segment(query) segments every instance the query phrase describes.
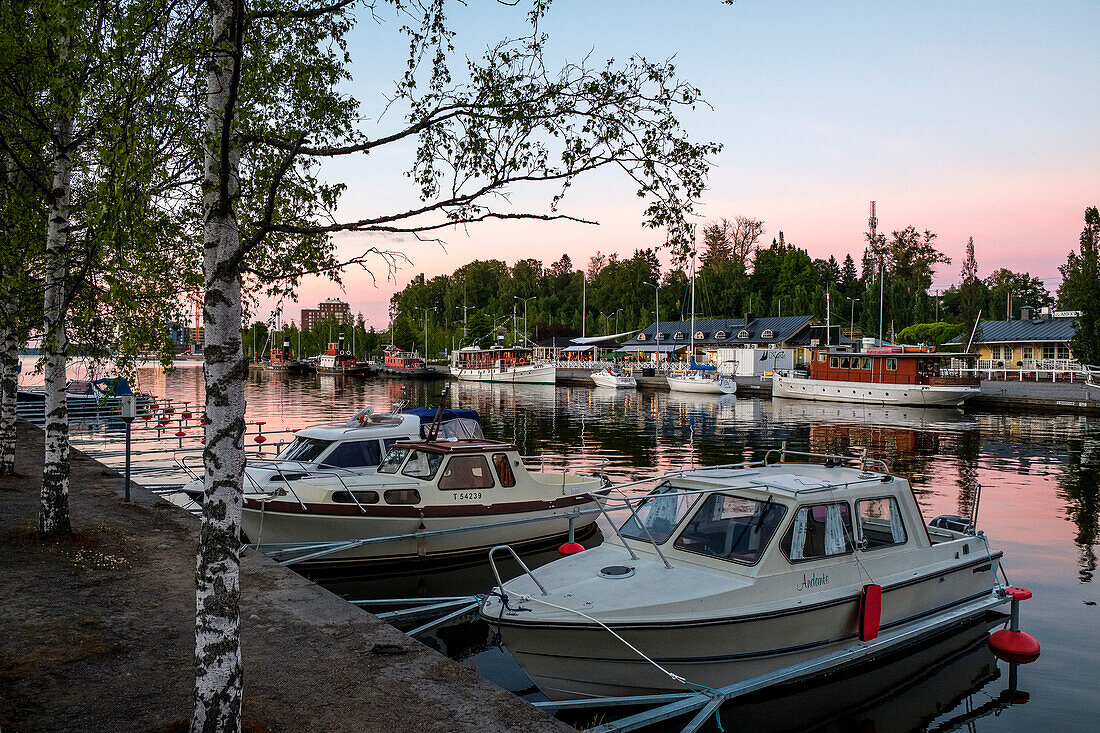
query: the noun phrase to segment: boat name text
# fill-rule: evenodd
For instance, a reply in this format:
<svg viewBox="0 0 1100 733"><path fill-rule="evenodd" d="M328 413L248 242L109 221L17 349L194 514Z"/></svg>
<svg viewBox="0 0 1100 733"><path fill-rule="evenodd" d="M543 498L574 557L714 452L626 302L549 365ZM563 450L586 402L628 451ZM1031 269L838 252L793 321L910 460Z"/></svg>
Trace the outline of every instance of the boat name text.
<svg viewBox="0 0 1100 733"><path fill-rule="evenodd" d="M814 588L828 584L828 574L823 574L819 575L812 573L808 576L804 574L801 582L795 590L802 591L809 588Z"/></svg>

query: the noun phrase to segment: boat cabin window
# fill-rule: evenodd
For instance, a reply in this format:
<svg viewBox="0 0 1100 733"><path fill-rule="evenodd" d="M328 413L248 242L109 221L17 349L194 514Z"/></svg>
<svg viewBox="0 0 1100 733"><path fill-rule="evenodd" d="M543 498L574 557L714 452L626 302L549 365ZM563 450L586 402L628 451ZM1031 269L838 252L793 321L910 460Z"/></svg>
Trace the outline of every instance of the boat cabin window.
<svg viewBox="0 0 1100 733"><path fill-rule="evenodd" d="M861 360L860 368L864 370L871 370L871 359L868 357L863 357Z"/></svg>
<svg viewBox="0 0 1100 733"><path fill-rule="evenodd" d="M796 512L790 527L780 545L782 552L793 562L852 553L853 549L851 520L849 508L846 503L832 503L800 507Z"/></svg>
<svg viewBox="0 0 1100 733"><path fill-rule="evenodd" d="M443 455L419 450L412 450L402 472L402 475L425 480L431 480L435 475L443 461Z"/></svg>
<svg viewBox="0 0 1100 733"><path fill-rule="evenodd" d="M897 358L886 358L886 369L893 371L897 369Z"/></svg>
<svg viewBox="0 0 1100 733"><path fill-rule="evenodd" d="M296 437L294 441L276 457L277 459L291 461L312 462L331 445L333 441L304 437Z"/></svg>
<svg viewBox="0 0 1100 733"><path fill-rule="evenodd" d="M758 561L785 514L785 508L779 504L723 494L711 494L706 500L674 542L676 548L752 565Z"/></svg>
<svg viewBox="0 0 1100 733"><path fill-rule="evenodd" d="M414 489L394 489L383 492L386 503L391 504L399 504L406 505L419 503L421 499L419 492Z"/></svg>
<svg viewBox="0 0 1100 733"><path fill-rule="evenodd" d="M448 463L441 476L438 483L438 488L442 490L467 489L485 489L494 487L494 480L489 468L488 460L482 455L470 455L466 456L453 456Z"/></svg>
<svg viewBox="0 0 1100 733"><path fill-rule="evenodd" d="M351 441L338 445L324 460L324 465L348 468L377 466L381 459L381 453L378 442L374 439L364 441Z"/></svg>
<svg viewBox="0 0 1100 733"><path fill-rule="evenodd" d="M907 540L907 536L896 500L891 497L877 499L861 500L856 503L856 511L861 549L865 551L904 544Z"/></svg>
<svg viewBox="0 0 1100 733"><path fill-rule="evenodd" d="M677 489L670 484L666 483L657 487L639 504L635 505L635 516L631 516L620 528L620 533L628 537L648 542L651 535L654 542L660 544L668 539L679 522L683 519L698 500L699 494L677 494Z"/></svg>
<svg viewBox="0 0 1100 733"><path fill-rule="evenodd" d="M827 353L823 351L817 353L819 363L820 362L825 362L827 359Z"/></svg>
<svg viewBox="0 0 1100 733"><path fill-rule="evenodd" d="M378 473L394 474L396 473L410 452L408 448L398 448L388 451L384 459L379 466Z"/></svg>
<svg viewBox="0 0 1100 733"><path fill-rule="evenodd" d="M839 368L839 358L834 356L835 357L830 357L830 362L829 364L830 368Z"/></svg>
<svg viewBox="0 0 1100 733"><path fill-rule="evenodd" d="M353 499L351 492L345 491L337 491L332 493L332 501L338 503L378 504L379 500L379 496L377 492L373 491L355 491Z"/></svg>
<svg viewBox="0 0 1100 733"><path fill-rule="evenodd" d="M516 485L516 479L506 454L502 453L493 454L493 461L501 487L512 487Z"/></svg>

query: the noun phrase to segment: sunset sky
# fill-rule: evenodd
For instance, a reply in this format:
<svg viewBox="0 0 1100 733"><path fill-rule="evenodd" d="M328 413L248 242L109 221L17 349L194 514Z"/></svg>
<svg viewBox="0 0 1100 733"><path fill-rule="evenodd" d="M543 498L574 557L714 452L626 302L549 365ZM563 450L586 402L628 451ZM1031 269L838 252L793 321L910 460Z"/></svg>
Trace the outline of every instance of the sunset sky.
<svg viewBox="0 0 1100 733"><path fill-rule="evenodd" d="M700 87L713 109L700 108L682 119L694 139L722 142L702 204L703 221L740 214L765 220L767 243L782 230L786 238L816 257L861 255L870 199L877 200L881 232L912 225L933 230L953 263L940 268L934 288L956 281L967 237L974 236L980 275L1002 266L1040 276L1053 291L1066 253L1077 244L1086 206L1100 204L1100 99L1099 2L1085 0L872 2L796 2L792 0L741 0L731 7L714 0L665 2L558 0L542 28L551 35L550 52L560 60L625 58L635 52L654 60L674 56L680 75ZM445 233L446 247L359 235L342 238L343 251L373 245L402 251L412 260L389 281L379 264L377 287L365 273L347 273L344 294L320 280L303 284L298 303L285 305L286 318L297 318L299 308L337 294L377 328L386 328L388 298L418 273L444 274L473 259L536 257L548 264L567 252L579 267L596 251L623 254L662 242L661 234L640 227L642 205L625 177L601 173L575 186L562 207L565 212L600 221L600 226L559 223L500 223ZM382 134L400 125L398 116L377 118L380 99L400 72L405 47L392 22L361 21L351 38L353 92L362 100L368 134ZM327 166L326 177L348 183L340 214L351 217L415 204L403 173L409 162L407 149ZM460 50L473 56L504 35L521 33L523 9L474 0L468 8L452 8Z"/></svg>

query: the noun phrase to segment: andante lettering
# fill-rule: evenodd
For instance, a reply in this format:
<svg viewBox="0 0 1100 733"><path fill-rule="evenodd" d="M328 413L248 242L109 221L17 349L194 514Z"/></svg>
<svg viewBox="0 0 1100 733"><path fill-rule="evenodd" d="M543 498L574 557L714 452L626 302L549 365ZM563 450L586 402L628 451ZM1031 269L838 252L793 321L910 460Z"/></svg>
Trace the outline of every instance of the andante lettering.
<svg viewBox="0 0 1100 733"><path fill-rule="evenodd" d="M801 591L806 590L804 589L819 587L828 584L828 575L824 574L818 575L814 573L808 576L804 574L801 582L796 590Z"/></svg>

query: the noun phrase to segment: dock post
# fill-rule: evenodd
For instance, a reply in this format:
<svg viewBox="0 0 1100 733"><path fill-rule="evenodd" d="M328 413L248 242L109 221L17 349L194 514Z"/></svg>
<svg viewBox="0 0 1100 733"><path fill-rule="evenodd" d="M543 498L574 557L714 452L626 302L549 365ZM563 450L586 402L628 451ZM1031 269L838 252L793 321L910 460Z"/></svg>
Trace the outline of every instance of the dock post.
<svg viewBox="0 0 1100 733"><path fill-rule="evenodd" d="M136 416L136 398L132 395L122 395L120 398L120 406L121 416L126 425L125 432L125 469L124 473L125 485L125 502L131 502L131 425Z"/></svg>

